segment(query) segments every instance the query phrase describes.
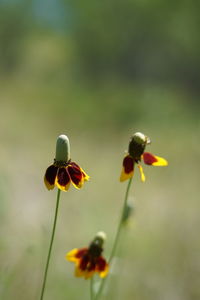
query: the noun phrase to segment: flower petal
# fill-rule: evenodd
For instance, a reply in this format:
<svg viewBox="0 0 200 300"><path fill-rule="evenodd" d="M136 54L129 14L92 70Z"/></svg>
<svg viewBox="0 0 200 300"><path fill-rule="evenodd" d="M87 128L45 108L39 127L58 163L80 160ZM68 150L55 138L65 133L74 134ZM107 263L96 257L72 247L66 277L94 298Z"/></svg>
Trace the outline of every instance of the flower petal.
<svg viewBox="0 0 200 300"><path fill-rule="evenodd" d="M143 159L145 164L149 165L158 166L167 166L168 164L167 160L164 159L164 158L157 156L154 155L148 152L144 152L142 156Z"/></svg>
<svg viewBox="0 0 200 300"><path fill-rule="evenodd" d="M61 167L60 169L59 167L58 173L56 179L56 184L59 189L63 191L67 191L69 189L70 183L70 178L68 173L66 167Z"/></svg>
<svg viewBox="0 0 200 300"><path fill-rule="evenodd" d="M144 182L145 182L146 179L144 174L142 166L138 164L138 166L140 173L141 181Z"/></svg>
<svg viewBox="0 0 200 300"><path fill-rule="evenodd" d="M81 259L77 257L77 253L79 252L79 249L75 248L73 249L66 254L65 258L69 261L73 262L77 262L77 260Z"/></svg>
<svg viewBox="0 0 200 300"><path fill-rule="evenodd" d="M84 277L85 273L86 272L82 270L77 266L75 269L75 276L78 277Z"/></svg>
<svg viewBox="0 0 200 300"><path fill-rule="evenodd" d="M70 164L70 165L67 166L67 169L69 173L72 183L77 189L81 188L84 182L84 177L81 171L80 167L76 167L76 166Z"/></svg>
<svg viewBox="0 0 200 300"><path fill-rule="evenodd" d="M88 279L92 277L94 273L94 271L85 271L84 277L86 278L84 279Z"/></svg>
<svg viewBox="0 0 200 300"><path fill-rule="evenodd" d="M72 162L71 161L70 166L74 166L79 169L80 169L83 175L84 179L84 181L88 181L90 178L90 176L86 174L86 173L79 165L74 162Z"/></svg>
<svg viewBox="0 0 200 300"><path fill-rule="evenodd" d="M92 277L94 273L94 271L82 270L77 266L75 269L75 276L78 277L85 277L83 278L88 279Z"/></svg>
<svg viewBox="0 0 200 300"><path fill-rule="evenodd" d="M88 254L88 253L85 253L80 260L78 266L77 264L77 268L76 272L77 276L82 276L86 279L90 278L93 274L95 271L96 264L95 263ZM86 252L89 250L87 248L87 250Z"/></svg>
<svg viewBox="0 0 200 300"><path fill-rule="evenodd" d="M56 165L52 165L48 167L45 173L44 180L44 182L48 190L49 190L53 189L55 185L55 181L58 168L59 167L54 166Z"/></svg>
<svg viewBox="0 0 200 300"><path fill-rule="evenodd" d="M80 167L84 180L85 181L89 181L90 177L90 176L86 174L84 170L81 168Z"/></svg>
<svg viewBox="0 0 200 300"><path fill-rule="evenodd" d="M67 261L73 262L78 266L80 267L80 264L83 256L87 253L88 249L89 248L85 248L77 249L79 248L75 248L73 249L67 253L65 257Z"/></svg>
<svg viewBox="0 0 200 300"><path fill-rule="evenodd" d="M105 259L101 256L100 256L97 261L96 267L96 271L99 272L99 276L102 278L106 277L106 276L108 273L109 267Z"/></svg>
<svg viewBox="0 0 200 300"><path fill-rule="evenodd" d="M81 270L86 271L84 270L88 269L88 264L90 263L90 259L88 254L86 254L81 258L79 266Z"/></svg>
<svg viewBox="0 0 200 300"><path fill-rule="evenodd" d="M109 267L108 264L106 264L105 269L99 273L99 275L101 278L105 278L107 275L109 271Z"/></svg>
<svg viewBox="0 0 200 300"><path fill-rule="evenodd" d="M133 158L129 155L125 156L125 157L123 161L123 165L121 174L120 179L121 182L126 180L132 177L133 176L134 168L134 162Z"/></svg>
<svg viewBox="0 0 200 300"><path fill-rule="evenodd" d="M77 258L81 258L82 257L88 252L88 248L84 247L86 248L82 248L78 249L78 251L76 255Z"/></svg>

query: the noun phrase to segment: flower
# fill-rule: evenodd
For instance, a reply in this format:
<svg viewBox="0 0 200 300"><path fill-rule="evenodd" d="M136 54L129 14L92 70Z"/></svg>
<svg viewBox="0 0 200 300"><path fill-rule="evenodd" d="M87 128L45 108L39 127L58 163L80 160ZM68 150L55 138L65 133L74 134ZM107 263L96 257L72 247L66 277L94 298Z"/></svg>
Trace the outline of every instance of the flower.
<svg viewBox="0 0 200 300"><path fill-rule="evenodd" d="M102 247L105 240L105 233L103 232L98 232L96 236L89 246L90 247L80 248L78 249L76 248L72 250L66 254L66 258L67 260L75 263L75 276L78 277L83 277L86 279L91 278L94 274L96 272L100 274L98 275L102 278L106 277L107 274L109 269L108 264L102 255L103 249Z"/></svg>
<svg viewBox="0 0 200 300"><path fill-rule="evenodd" d="M56 156L53 164L48 167L45 173L44 182L48 190L52 190L56 186L63 191L67 191L69 188L71 182L76 188L80 189L85 181L89 181L89 176L85 173L81 167L74 162L71 161L70 156L70 147L68 138L64 135L60 135L57 140L56 147Z"/></svg>
<svg viewBox="0 0 200 300"><path fill-rule="evenodd" d="M150 143L150 139L142 133L138 132L132 136L132 137L129 144L128 154L124 157L122 170L121 174L120 179L121 182L133 177L135 163L137 164L140 172L141 179L144 183L145 177L142 166L141 167L140 161L143 160L145 164L149 165L158 166L167 166L168 162L163 158L158 156L156 156L148 152L144 152L146 145Z"/></svg>

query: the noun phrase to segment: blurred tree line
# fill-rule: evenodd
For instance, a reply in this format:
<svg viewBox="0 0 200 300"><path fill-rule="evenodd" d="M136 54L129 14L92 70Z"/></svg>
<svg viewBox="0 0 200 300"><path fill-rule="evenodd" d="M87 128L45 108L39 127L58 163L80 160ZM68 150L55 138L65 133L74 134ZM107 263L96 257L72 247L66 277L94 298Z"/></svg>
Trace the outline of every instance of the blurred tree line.
<svg viewBox="0 0 200 300"><path fill-rule="evenodd" d="M199 13L200 5L200 0L167 0L122 0L99 1L89 0L61 0L56 3L63 8L60 16L64 21L60 34L72 41L74 54L76 58L73 62L74 66L83 74L91 79L102 80L115 76L125 80L135 80L177 83L197 92L199 91L200 64L200 37L199 33L200 23ZM23 58L23 40L32 34L33 29L39 33L42 29L42 21L39 26L35 26L37 17L33 13L33 1L17 0L0 2L0 73L11 72L16 70L18 64ZM51 13L48 9L48 0L46 12Z"/></svg>
<svg viewBox="0 0 200 300"><path fill-rule="evenodd" d="M17 69L19 61L23 59L23 42L25 37L29 34L31 26L32 21L31 20L31 1L22 0L20 1L0 1L0 70L1 74L11 73Z"/></svg>
<svg viewBox="0 0 200 300"><path fill-rule="evenodd" d="M167 0L111 0L109 1L77 0L69 2L73 15L74 21L73 31L78 53L82 64L87 71L93 76L102 77L113 73L127 79L149 79L159 81L161 80L181 83L195 89L199 90L200 66L200 37L199 33L200 23L199 13L200 9L200 1L196 0ZM66 7L69 3L66 0Z"/></svg>

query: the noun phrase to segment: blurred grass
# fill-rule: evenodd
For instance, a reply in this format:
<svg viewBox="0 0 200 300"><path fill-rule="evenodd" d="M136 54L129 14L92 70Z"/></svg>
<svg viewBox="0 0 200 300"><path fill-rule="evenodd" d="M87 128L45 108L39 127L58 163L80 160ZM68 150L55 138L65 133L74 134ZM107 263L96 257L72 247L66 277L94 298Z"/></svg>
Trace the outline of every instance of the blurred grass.
<svg viewBox="0 0 200 300"><path fill-rule="evenodd" d="M69 43L69 47L58 37L37 37L27 42L24 62L14 76L1 78L1 107L0 130L1 134L0 217L1 230L0 249L0 298L4 300L17 299L38 299L54 212L56 191L47 192L43 184L43 175L46 167L53 161L57 134L66 133L70 138L72 159L81 165L91 177L91 182L87 183L80 192L72 188L66 193L62 193L62 198L58 224L47 286L46 299L88 299L89 291L89 282L73 277L74 266L64 259L65 253L75 247L86 246L98 230L107 231L108 238L105 248L105 255L108 256L113 240L127 183L122 184L118 182L124 152L127 148L129 137L134 131L141 131L150 136L153 143L147 148L150 152L166 157L169 161L168 168L152 168L145 166L147 182L142 184L136 171L130 195L136 209L133 222L128 227L122 238L117 264L113 271L104 299L127 299L154 300L158 299L199 300L200 292L198 279L200 274L199 261L200 242L198 236L198 230L200 223L198 213L200 206L198 198L199 167L199 132L200 126L198 102L191 102L191 95L179 86L122 82L113 77L98 84L91 84L86 80L74 80L71 60L66 61L66 56L62 54L63 48L68 49L70 58L73 52L73 45ZM66 64L66 72L62 71Z"/></svg>

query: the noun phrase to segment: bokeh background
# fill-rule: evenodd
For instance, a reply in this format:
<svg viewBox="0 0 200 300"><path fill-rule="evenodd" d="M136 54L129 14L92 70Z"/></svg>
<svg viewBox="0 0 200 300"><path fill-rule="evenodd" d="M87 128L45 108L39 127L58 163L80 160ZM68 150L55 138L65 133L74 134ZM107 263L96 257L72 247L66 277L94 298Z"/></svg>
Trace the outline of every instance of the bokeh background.
<svg viewBox="0 0 200 300"><path fill-rule="evenodd" d="M166 168L144 167L147 178L146 184L141 183L137 171L130 194L130 201L135 208L133 217L124 229L116 258L102 299L129 300L200 300L200 290L199 185L200 107L199 103L200 53L199 16L200 4L199 0L151 0L112 0L108 1L80 0L43 0L0 0L0 167L0 300L34 300L39 298L55 206L56 191L46 191L43 182L44 172L54 158L56 137L63 132L70 137L72 159L81 165L92 178L79 192L72 188L62 195L54 247L50 266L45 299L52 300L89 299L89 281L73 277L74 265L64 260L65 253L75 247L87 246L97 231L104 230L107 234L104 256L109 257L121 209L127 183L118 183L122 160L131 134L137 131L143 132L151 138L152 143L147 150L168 159L170 165Z"/></svg>

